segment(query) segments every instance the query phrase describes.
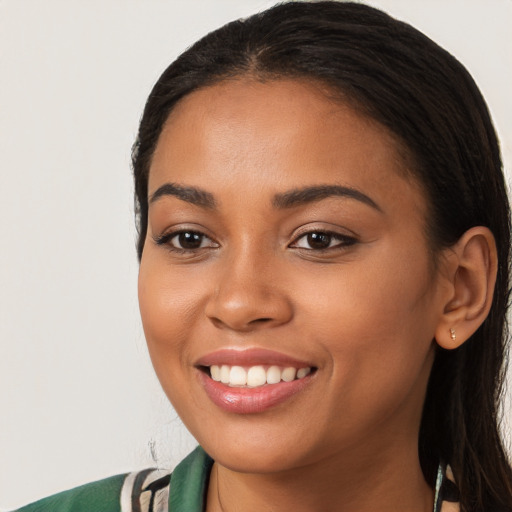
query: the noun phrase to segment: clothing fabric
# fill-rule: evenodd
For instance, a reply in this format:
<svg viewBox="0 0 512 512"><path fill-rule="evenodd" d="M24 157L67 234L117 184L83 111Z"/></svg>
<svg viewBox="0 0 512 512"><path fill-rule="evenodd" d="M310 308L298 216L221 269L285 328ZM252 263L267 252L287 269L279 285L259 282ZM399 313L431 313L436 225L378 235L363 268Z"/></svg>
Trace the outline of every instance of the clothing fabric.
<svg viewBox="0 0 512 512"><path fill-rule="evenodd" d="M172 473L154 469L149 469L112 477L72 489L44 499L13 512L205 512L206 494L213 461L199 446L178 465ZM434 512L459 512L458 499L458 492L449 468L440 467L436 485Z"/></svg>

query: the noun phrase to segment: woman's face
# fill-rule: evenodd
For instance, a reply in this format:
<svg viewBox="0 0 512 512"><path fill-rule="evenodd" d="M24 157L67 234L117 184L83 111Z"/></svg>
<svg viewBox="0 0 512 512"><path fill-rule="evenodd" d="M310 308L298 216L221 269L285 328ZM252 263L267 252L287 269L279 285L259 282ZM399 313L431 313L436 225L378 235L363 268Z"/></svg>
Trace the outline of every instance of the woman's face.
<svg viewBox="0 0 512 512"><path fill-rule="evenodd" d="M151 166L149 180L149 226L140 268L139 294L142 319L152 361L163 388L188 428L201 444L220 464L239 471L274 472L339 457L375 456L378 451L404 449L404 443L415 452L423 400L433 357L433 334L443 310L444 279L434 270L425 235L426 201L419 187L407 174L393 140L385 129L347 107L328 100L317 87L296 81L255 82L247 79L223 82L190 94L174 109L160 137Z"/></svg>

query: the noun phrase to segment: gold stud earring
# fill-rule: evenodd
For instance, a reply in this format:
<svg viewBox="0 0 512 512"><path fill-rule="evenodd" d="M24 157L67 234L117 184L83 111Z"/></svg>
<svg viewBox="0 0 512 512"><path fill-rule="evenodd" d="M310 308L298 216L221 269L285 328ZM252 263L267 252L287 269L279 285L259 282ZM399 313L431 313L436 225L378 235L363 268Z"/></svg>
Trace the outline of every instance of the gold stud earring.
<svg viewBox="0 0 512 512"><path fill-rule="evenodd" d="M456 334L454 329L452 328L450 328L450 334L452 341L455 341L456 339Z"/></svg>

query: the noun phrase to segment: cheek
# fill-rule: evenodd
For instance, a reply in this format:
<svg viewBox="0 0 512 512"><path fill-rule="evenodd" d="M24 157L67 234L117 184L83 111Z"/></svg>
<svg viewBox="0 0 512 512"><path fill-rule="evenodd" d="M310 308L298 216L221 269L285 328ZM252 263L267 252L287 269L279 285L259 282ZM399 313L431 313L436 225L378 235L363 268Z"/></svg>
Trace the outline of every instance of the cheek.
<svg viewBox="0 0 512 512"><path fill-rule="evenodd" d="M367 435L374 426L400 411L408 418L407 425L415 424L420 415L432 360L432 326L426 317L423 305L426 286L409 286L409 279L395 279L388 275L386 279L371 280L371 273L365 273L365 280L354 280L353 275L345 280L343 292L330 286L331 300L327 300L329 292L315 306L316 325L317 339L331 358L330 377L333 392L327 398L331 412L350 433L357 426L354 436Z"/></svg>
<svg viewBox="0 0 512 512"><path fill-rule="evenodd" d="M184 421L189 425L194 419L194 414L190 412L201 406L196 403L196 395L190 392L190 381L196 377L192 375L190 338L196 333L198 320L201 316L199 312L203 302L204 291L203 280L187 278L152 256L148 250L148 255L143 257L140 268L138 283L139 304L144 331L151 360L156 374L165 393Z"/></svg>
<svg viewBox="0 0 512 512"><path fill-rule="evenodd" d="M203 280L197 278L191 279L181 273L174 272L165 265L156 262L149 250L143 257L139 273L138 286L139 304L144 331L151 357L158 374L160 365L178 363L183 359L187 346L185 342L193 331L199 316L197 312L202 307L204 292Z"/></svg>
<svg viewBox="0 0 512 512"><path fill-rule="evenodd" d="M364 264L353 262L346 266L339 266L317 280L305 278L302 281L302 291L296 295L304 297L302 307L311 309L317 315L326 317L325 323L320 323L319 327L338 326L342 331L351 325L366 326L361 331L362 336L365 330L376 330L383 332L387 326L399 329L409 323L418 321L418 317L426 317L432 293L427 267L421 262L413 266L402 261L392 262L391 254L386 265L384 258Z"/></svg>
<svg viewBox="0 0 512 512"><path fill-rule="evenodd" d="M390 383L414 379L422 367L431 348L436 324L435 293L431 284L428 262L423 255L402 253L390 250L381 252L378 258L335 268L322 281L321 287L305 280L300 295L306 299L299 305L305 313L303 317L312 334L332 357L334 374L342 375L350 382L367 382L371 388L379 381ZM369 379L360 379L364 375Z"/></svg>

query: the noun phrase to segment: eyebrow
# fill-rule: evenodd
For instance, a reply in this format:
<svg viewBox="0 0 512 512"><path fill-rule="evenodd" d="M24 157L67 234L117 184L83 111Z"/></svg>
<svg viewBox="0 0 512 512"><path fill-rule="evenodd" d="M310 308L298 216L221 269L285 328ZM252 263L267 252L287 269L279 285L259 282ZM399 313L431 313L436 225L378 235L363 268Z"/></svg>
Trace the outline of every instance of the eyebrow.
<svg viewBox="0 0 512 512"><path fill-rule="evenodd" d="M149 198L149 204L153 203L159 199L166 196L172 196L203 208L210 209L214 209L216 206L216 202L212 194L199 188L188 186L184 186L172 183L166 183L158 188Z"/></svg>
<svg viewBox="0 0 512 512"><path fill-rule="evenodd" d="M274 195L273 204L274 208L283 209L291 208L335 196L344 197L357 200L381 212L383 211L376 202L366 195L356 189L348 187L335 185L318 185L293 190L280 194Z"/></svg>
<svg viewBox="0 0 512 512"><path fill-rule="evenodd" d="M274 208L281 209L286 209L295 207L322 200L331 197L343 197L357 200L371 207L380 212L382 211L378 204L369 197L356 189L349 187L334 185L318 185L294 189L287 192L276 194L273 199L272 204ZM166 183L158 188L149 198L150 204L165 196L172 196L203 208L210 209L215 209L217 205L215 198L211 193L196 187L179 185L172 183Z"/></svg>

